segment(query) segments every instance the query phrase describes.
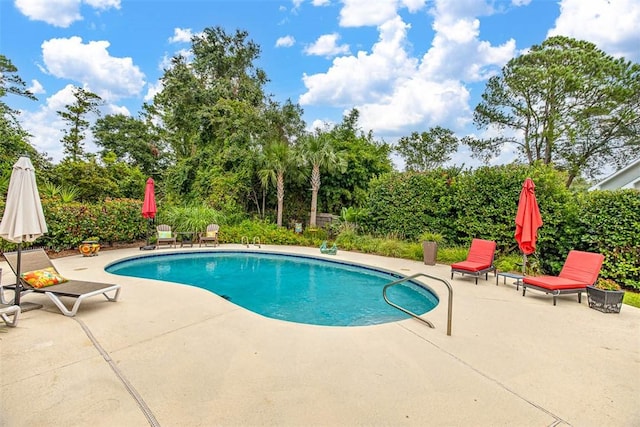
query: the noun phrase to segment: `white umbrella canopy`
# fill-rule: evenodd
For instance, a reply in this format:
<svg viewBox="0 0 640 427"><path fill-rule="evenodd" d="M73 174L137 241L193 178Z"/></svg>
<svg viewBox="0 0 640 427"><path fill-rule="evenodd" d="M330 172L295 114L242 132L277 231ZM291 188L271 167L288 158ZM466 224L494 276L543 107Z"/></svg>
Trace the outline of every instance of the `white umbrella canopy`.
<svg viewBox="0 0 640 427"><path fill-rule="evenodd" d="M16 292L15 304L19 305L20 293L19 284L21 243L33 241L48 231L37 186L34 167L28 157L20 157L13 167L7 194L4 213L0 225L0 237L11 242L18 244Z"/></svg>

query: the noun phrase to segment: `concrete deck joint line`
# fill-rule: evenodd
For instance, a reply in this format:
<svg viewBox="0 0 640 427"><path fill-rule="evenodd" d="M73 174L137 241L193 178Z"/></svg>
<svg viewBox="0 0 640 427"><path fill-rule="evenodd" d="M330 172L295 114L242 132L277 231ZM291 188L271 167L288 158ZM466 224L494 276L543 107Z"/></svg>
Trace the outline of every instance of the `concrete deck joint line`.
<svg viewBox="0 0 640 427"><path fill-rule="evenodd" d="M538 404L526 398L508 387L496 379L481 371L459 357L444 349L435 343L420 335L403 325L398 325L418 337L459 362L478 374L490 381L496 384L501 388L532 406L554 418L555 422L550 425L552 426L556 426L562 423L569 425L571 424Z"/></svg>
<svg viewBox="0 0 640 427"><path fill-rule="evenodd" d="M132 396L152 427L161 427L151 410L144 401L142 397L119 369L110 356L99 343L86 324L74 316L73 318L82 328L95 347L117 376L131 396Z"/></svg>

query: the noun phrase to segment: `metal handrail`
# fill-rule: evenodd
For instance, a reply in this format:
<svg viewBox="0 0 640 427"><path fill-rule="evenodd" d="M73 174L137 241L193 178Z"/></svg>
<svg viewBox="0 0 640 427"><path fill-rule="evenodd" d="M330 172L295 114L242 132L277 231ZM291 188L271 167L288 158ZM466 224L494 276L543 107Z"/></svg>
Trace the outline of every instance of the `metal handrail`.
<svg viewBox="0 0 640 427"><path fill-rule="evenodd" d="M260 238L256 236L256 237L253 238L253 244L254 246L258 246L260 249L261 245ZM257 245L256 243L257 240Z"/></svg>
<svg viewBox="0 0 640 427"><path fill-rule="evenodd" d="M444 283L448 289L448 306L447 329L447 335L451 337L452 321L453 290L449 282L441 278L422 273L418 273L411 276L405 277L399 280L390 283L384 286L383 291L383 297L386 302L393 307L396 308L433 328L436 328L431 322L408 310L390 301L386 294L387 289L391 287L411 280L421 276L436 280ZM412 282L416 285L424 288L430 292L436 294L429 286L416 282Z"/></svg>
<svg viewBox="0 0 640 427"><path fill-rule="evenodd" d="M241 239L241 246L243 243L244 245L246 240L246 244L247 248L249 247L249 240L247 236L242 236Z"/></svg>

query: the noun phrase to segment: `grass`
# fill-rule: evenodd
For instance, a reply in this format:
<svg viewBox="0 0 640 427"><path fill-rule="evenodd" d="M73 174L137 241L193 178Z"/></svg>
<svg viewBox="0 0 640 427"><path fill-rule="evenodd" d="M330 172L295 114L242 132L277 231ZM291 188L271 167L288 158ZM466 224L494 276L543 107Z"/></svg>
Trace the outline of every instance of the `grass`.
<svg viewBox="0 0 640 427"><path fill-rule="evenodd" d="M639 308L640 308L640 293L627 290L625 290L625 294L624 296L623 303L632 306Z"/></svg>

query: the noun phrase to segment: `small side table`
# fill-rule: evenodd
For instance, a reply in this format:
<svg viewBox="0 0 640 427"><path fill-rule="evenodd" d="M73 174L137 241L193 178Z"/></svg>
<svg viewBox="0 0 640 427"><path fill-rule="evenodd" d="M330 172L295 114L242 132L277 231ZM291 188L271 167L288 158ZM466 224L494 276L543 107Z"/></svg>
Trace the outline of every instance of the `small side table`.
<svg viewBox="0 0 640 427"><path fill-rule="evenodd" d="M521 283L522 285L522 280L524 277L524 275L516 273L504 272L498 272L496 275L496 286L498 286L499 277L502 276L503 278L503 284L506 284L506 278L508 278L515 279L516 289L519 290L519 287Z"/></svg>
<svg viewBox="0 0 640 427"><path fill-rule="evenodd" d="M193 247L195 232L177 232L176 234L181 237L180 238L180 247L184 247L188 245L189 247Z"/></svg>

